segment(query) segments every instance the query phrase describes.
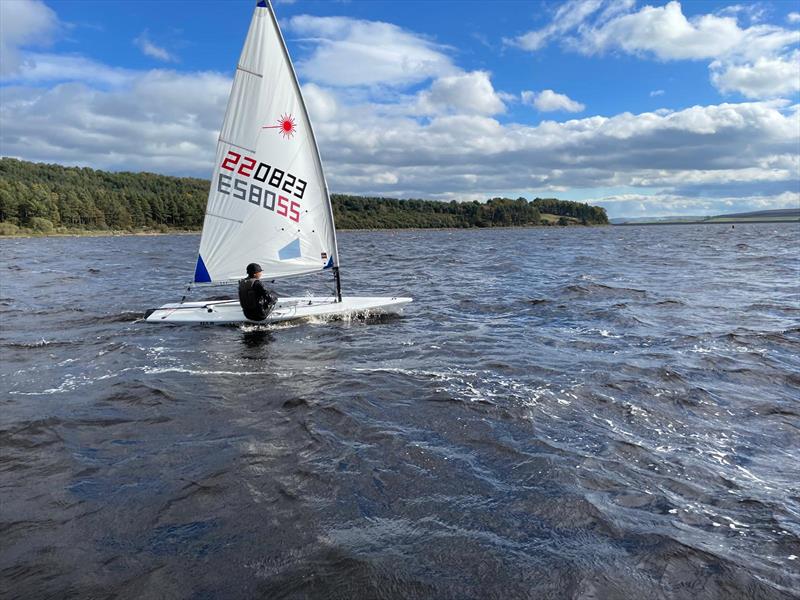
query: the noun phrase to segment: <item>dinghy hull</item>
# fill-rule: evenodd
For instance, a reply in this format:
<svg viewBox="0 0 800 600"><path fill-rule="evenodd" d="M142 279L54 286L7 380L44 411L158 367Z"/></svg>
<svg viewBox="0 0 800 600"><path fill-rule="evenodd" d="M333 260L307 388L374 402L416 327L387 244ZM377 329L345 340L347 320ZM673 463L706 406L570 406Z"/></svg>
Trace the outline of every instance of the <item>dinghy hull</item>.
<svg viewBox="0 0 800 600"><path fill-rule="evenodd" d="M244 323L265 324L296 320L320 318L345 318L365 315L400 314L406 304L413 300L407 297L344 297L340 303L333 297L288 297L280 299L273 310L265 321L251 321L245 317L237 300L223 300L188 302L163 305L146 313L145 321L149 323L238 324Z"/></svg>

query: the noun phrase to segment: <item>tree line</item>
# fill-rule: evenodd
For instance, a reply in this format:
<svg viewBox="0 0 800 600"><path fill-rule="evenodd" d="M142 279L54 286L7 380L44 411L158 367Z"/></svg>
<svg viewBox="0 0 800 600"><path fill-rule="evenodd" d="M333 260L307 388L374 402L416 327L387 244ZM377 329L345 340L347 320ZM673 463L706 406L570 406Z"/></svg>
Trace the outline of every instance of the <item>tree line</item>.
<svg viewBox="0 0 800 600"><path fill-rule="evenodd" d="M209 180L159 175L150 173L108 172L86 168L27 162L9 158L0 158L0 234L11 234L21 229L47 233L85 230L147 231L198 230L202 225L209 186ZM605 209L582 203L554 199L494 198L484 202L444 202L412 199L406 200L333 194L332 203L337 228L350 229L528 226L550 223L553 219L543 219L542 214L561 216L561 223L608 224Z"/></svg>

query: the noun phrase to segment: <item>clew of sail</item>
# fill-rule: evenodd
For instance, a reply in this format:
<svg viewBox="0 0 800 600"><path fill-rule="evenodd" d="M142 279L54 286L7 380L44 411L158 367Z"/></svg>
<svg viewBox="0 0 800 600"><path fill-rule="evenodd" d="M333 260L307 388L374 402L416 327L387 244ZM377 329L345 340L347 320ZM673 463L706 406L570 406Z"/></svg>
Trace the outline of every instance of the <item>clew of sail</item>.
<svg viewBox="0 0 800 600"><path fill-rule="evenodd" d="M241 278L247 263L258 262L262 267L266 278L300 275L338 266L338 253L331 205L317 146L298 83L272 9L267 2L260 2L255 10L237 68L218 144L194 280L198 283L216 283Z"/></svg>

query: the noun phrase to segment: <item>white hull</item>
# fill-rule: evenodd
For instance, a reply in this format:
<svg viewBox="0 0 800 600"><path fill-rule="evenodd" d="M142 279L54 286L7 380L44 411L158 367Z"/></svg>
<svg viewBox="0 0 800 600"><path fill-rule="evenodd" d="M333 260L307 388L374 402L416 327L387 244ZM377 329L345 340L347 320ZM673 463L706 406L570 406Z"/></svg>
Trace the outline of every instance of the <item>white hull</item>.
<svg viewBox="0 0 800 600"><path fill-rule="evenodd" d="M244 316L238 300L204 301L167 304L148 312L145 321L152 323L202 323L206 324L273 323L307 318L383 314L400 314L406 304L410 303L413 299L405 297L344 297L340 303L332 297L288 297L280 299L273 310L265 321L251 321Z"/></svg>

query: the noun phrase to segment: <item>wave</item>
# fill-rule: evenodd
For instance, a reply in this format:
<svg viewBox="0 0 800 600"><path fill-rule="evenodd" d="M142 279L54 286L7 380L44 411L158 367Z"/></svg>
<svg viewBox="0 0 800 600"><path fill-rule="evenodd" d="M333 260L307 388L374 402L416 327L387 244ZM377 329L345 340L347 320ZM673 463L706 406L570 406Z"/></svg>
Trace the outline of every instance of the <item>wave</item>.
<svg viewBox="0 0 800 600"><path fill-rule="evenodd" d="M655 302L654 305L659 306L687 306L687 304L681 300L671 299L667 299Z"/></svg>
<svg viewBox="0 0 800 600"><path fill-rule="evenodd" d="M144 313L137 311L127 311L119 313L100 315L84 315L69 322L73 325L84 326L108 324L121 323L134 323L143 320ZM76 309L68 309L69 312L86 312L82 309L78 308Z"/></svg>
<svg viewBox="0 0 800 600"><path fill-rule="evenodd" d="M583 284L572 284L567 286L563 289L562 293L568 296L587 297L617 297L619 296L628 297L632 296L639 299L647 298L648 294L646 290L624 287L617 287L605 284L597 283L585 283Z"/></svg>
<svg viewBox="0 0 800 600"><path fill-rule="evenodd" d="M19 350L29 350L50 349L60 347L78 346L82 343L78 341L54 340L51 341L41 337L39 340L31 342L3 342L0 346L10 349Z"/></svg>

